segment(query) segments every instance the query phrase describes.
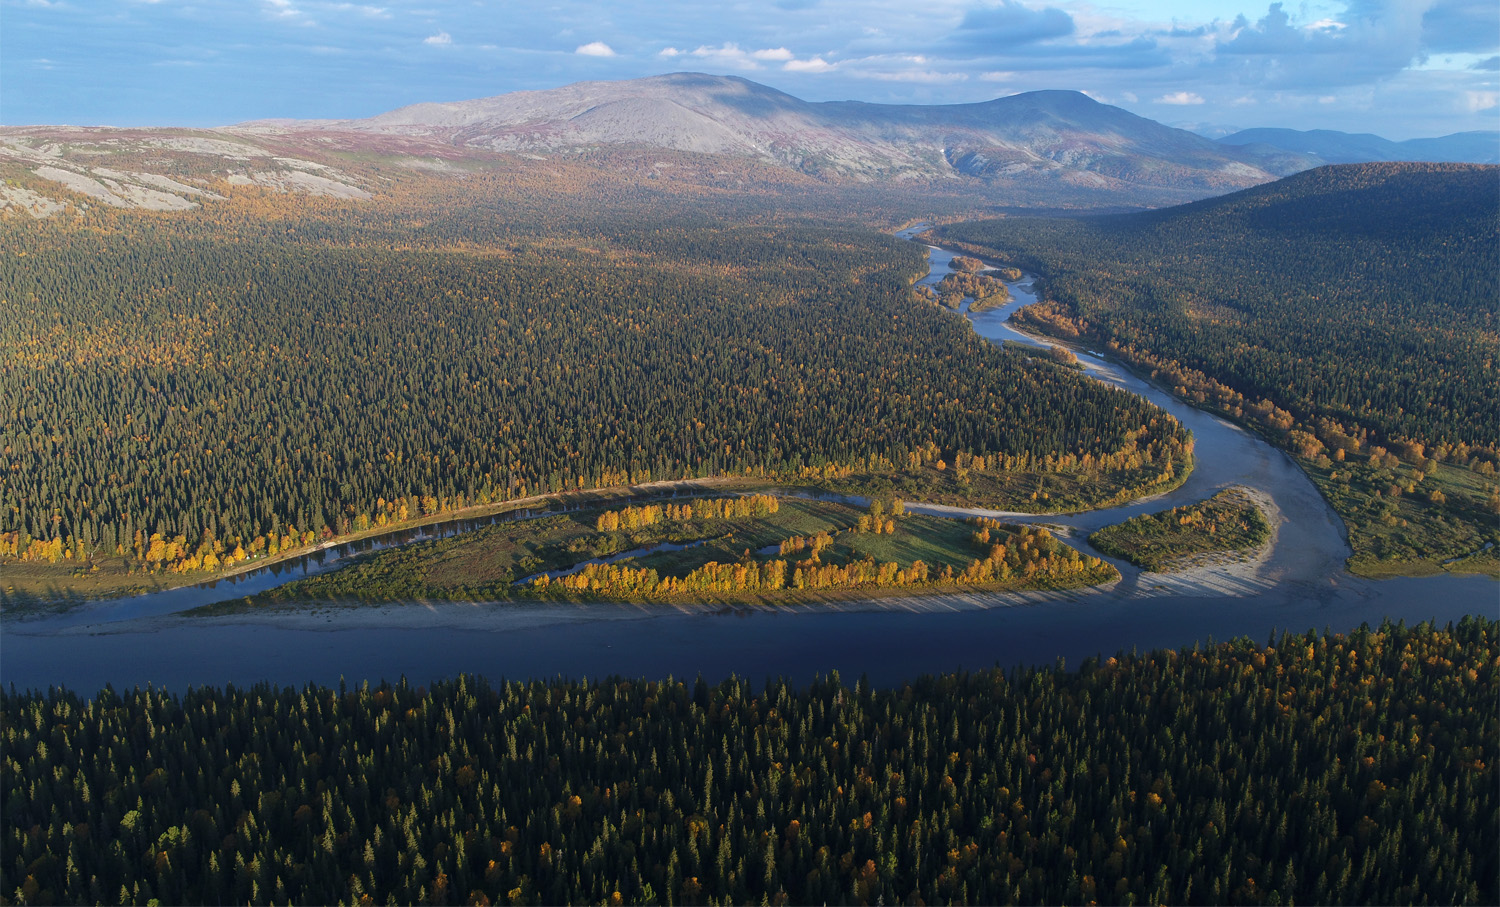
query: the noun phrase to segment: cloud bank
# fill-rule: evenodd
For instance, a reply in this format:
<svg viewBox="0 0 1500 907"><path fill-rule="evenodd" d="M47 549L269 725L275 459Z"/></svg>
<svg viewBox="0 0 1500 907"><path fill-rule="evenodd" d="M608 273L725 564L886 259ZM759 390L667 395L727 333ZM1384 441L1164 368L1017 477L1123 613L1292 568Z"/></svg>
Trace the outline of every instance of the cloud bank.
<svg viewBox="0 0 1500 907"><path fill-rule="evenodd" d="M1168 122L1173 108L1189 107L1201 123L1343 128L1396 138L1500 127L1500 5L1491 0L1197 0L1117 0L1106 8L1078 0L809 0L706 6L671 0L650 5L568 0L547 7L477 0L463 5L282 0L131 3L100 10L65 0L2 0L6 27L0 31L0 84L27 88L5 92L6 123L76 122L209 125L267 116L361 117L416 101L476 97L598 78L630 78L679 69L742 74L805 98L927 103L963 102L1032 89L1071 88ZM194 80L173 79L170 70L191 65Z"/></svg>

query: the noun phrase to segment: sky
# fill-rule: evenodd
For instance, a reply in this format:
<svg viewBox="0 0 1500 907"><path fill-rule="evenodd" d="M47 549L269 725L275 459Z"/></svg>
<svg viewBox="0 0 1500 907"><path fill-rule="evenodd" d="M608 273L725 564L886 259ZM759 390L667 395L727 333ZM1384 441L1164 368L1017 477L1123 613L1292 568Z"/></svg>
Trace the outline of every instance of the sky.
<svg viewBox="0 0 1500 907"><path fill-rule="evenodd" d="M1038 89L1074 89L1158 121L1214 134L1257 126L1372 132L1394 140L1500 127L1500 3L1495 0L1123 0L1119 2L984 0L760 0L689 4L670 0L536 0L513 2L418 0L0 0L0 123L212 127L263 118L357 118L422 101L459 100L591 80L615 80L684 70L744 76L806 99L910 103L968 103Z"/></svg>

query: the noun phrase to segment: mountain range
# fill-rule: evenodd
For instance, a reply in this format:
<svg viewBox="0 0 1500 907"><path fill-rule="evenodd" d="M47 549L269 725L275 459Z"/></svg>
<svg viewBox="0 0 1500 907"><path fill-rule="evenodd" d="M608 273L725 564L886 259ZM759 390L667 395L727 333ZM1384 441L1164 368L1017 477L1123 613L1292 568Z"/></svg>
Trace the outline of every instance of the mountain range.
<svg viewBox="0 0 1500 907"><path fill-rule="evenodd" d="M1500 164L1500 131L1472 131L1431 138L1420 138L1397 142L1372 134L1353 134L1331 130L1305 131L1275 128L1256 128L1239 131L1218 140L1222 144L1241 148L1309 155L1327 163L1355 163L1404 161Z"/></svg>
<svg viewBox="0 0 1500 907"><path fill-rule="evenodd" d="M640 145L690 152L747 156L826 179L1057 178L1080 185L1138 184L1144 186L1211 191L1260 183L1311 165L1305 157L1278 151L1234 149L1096 101L1075 91L1036 91L979 103L948 105L890 105L850 101L811 103L743 78L681 73L620 82L585 82L545 91L520 92L464 102L416 104L368 119L285 125L289 128L402 135L439 141L454 146L518 153L556 153L609 145Z"/></svg>
<svg viewBox="0 0 1500 907"><path fill-rule="evenodd" d="M0 205L41 215L74 203L179 210L210 202L235 185L356 199L368 198L388 176L374 174L373 164L447 173L540 160L573 162L619 175L686 180L753 171L753 178L784 185L869 186L968 194L994 203L1152 206L1193 200L1268 182L1330 161L1331 147L1291 140L1275 130L1250 130L1220 142L1144 118L1073 91L1035 91L978 103L943 105L887 105L851 101L809 102L743 78L686 72L625 81L591 82L465 101L415 104L362 120L265 120L208 130L38 126L0 128Z"/></svg>

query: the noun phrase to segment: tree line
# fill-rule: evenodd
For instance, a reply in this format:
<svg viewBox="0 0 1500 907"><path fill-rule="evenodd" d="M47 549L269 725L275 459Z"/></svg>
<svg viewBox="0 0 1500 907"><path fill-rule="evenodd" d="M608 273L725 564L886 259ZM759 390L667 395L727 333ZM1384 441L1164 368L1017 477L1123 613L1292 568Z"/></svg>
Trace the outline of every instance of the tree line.
<svg viewBox="0 0 1500 907"><path fill-rule="evenodd" d="M863 589L977 587L1023 581L1027 586L1090 585L1118 578L1118 572L1098 558L1083 555L1052 537L1045 529L1006 525L980 518L972 540L981 553L958 571L951 564L939 568L918 558L906 564L851 552L836 559L831 555L838 536L861 533L894 534L896 521L881 519L877 526L867 514L857 526L836 533L820 532L809 538L794 536L776 545L780 558L743 557L738 563L708 562L677 575L653 568L609 563L590 564L555 579L543 572L528 584L531 592L542 595L559 590L613 600L661 599L684 595ZM810 553L799 561L784 558L805 550Z"/></svg>
<svg viewBox="0 0 1500 907"><path fill-rule="evenodd" d="M1500 625L1472 617L1449 627L1386 625L1345 635L1296 634L1089 660L1076 670L1033 668L933 676L885 690L831 676L808 685L628 679L489 682L466 676L422 686L192 688L185 691L0 691L1 897L7 903L713 903L1493 903L1500 898L1500 817L1496 783Z"/></svg>
<svg viewBox="0 0 1500 907"><path fill-rule="evenodd" d="M1494 300L1500 297L1500 258L1492 241L1500 227L1500 184L1494 167L1439 164L1371 164L1325 167L1228 196L1149 213L1088 219L1011 218L947 226L943 236L1044 274L1045 302L1025 309L1022 317L1051 332L1109 343L1111 350L1154 373L1185 396L1215 404L1281 435L1300 429L1296 444L1317 452L1362 454L1375 445L1420 453L1492 472L1500 460L1500 414L1492 404L1500 336Z"/></svg>
<svg viewBox="0 0 1500 907"><path fill-rule="evenodd" d="M699 498L686 503L673 503L632 505L616 510L607 510L596 516L595 527L598 532L629 530L665 523L689 522L696 518L701 520L716 519L741 519L771 515L780 512L780 499L770 494L749 494L739 496L716 498Z"/></svg>
<svg viewBox="0 0 1500 907"><path fill-rule="evenodd" d="M282 207L274 218L233 220L231 205L192 218L109 215L55 223L0 219L0 399L0 543L11 556L62 562L113 557L137 570L204 569L422 516L560 490L712 475L810 476L898 468L919 448L1042 470L1047 463L1128 461L1144 449L1183 448L1185 432L1144 401L1001 353L940 312L912 304L910 283L922 265L913 245L863 230L796 223L728 226L689 216L653 223L623 215L586 233L508 243L492 208L461 208L396 243L404 221L311 205L305 218Z"/></svg>

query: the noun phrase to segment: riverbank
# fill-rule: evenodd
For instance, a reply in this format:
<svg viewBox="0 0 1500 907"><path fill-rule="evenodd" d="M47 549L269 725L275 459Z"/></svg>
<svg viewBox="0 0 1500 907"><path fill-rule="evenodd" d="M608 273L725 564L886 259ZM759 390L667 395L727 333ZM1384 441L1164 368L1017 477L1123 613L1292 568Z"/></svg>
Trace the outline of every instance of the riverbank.
<svg viewBox="0 0 1500 907"><path fill-rule="evenodd" d="M1085 350L1079 360L1090 375L1163 406L1194 433L1197 466L1177 490L1107 510L1065 515L1012 514L1005 521L1050 526L1088 555L1087 533L1142 513L1202 500L1238 484L1263 491L1275 505L1277 533L1260 557L1241 563L1201 565L1177 575L1150 574L1113 559L1123 578L1096 591L937 594L811 603L796 606L569 603L536 605L429 602L192 618L166 614L202 604L168 600L143 607L110 602L69 615L8 624L0 639L4 682L23 688L62 683L81 690L151 683L178 688L202 683L279 684L407 677L419 682L469 672L493 678L701 675L710 680L778 675L803 682L829 670L895 684L925 673L1069 660L1135 648L1184 647L1206 640L1318 627L1346 630L1384 619L1455 621L1467 614L1497 615L1495 584L1487 578L1452 576L1372 581L1346 573L1342 525L1307 476L1283 453L1217 415L1196 409L1138 376ZM982 337L1040 344L1005 324L1010 311L1034 298L1022 280L1011 306L968 316ZM258 590L242 586L213 593L237 598ZM269 577L267 588L298 576Z"/></svg>
<svg viewBox="0 0 1500 907"><path fill-rule="evenodd" d="M14 635L27 638L124 636L133 638L171 630L273 630L279 632L338 634L354 631L447 631L459 633L506 633L597 624L609 625L685 617L784 617L844 614L912 614L931 615L986 612L1090 600L1101 594L1118 601L1159 599L1183 595L1230 597L1270 587L1254 575L1254 561L1231 565L1204 563L1168 576L1149 575L1150 582L1122 583L1119 579L1093 587L996 591L992 588L862 591L803 596L800 600L723 602L678 600L654 602L544 601L529 600L479 601L416 600L381 603L350 601L299 602L245 609L209 609L121 621L50 628L43 622L22 623L11 628ZM1143 571L1132 570L1137 580Z"/></svg>
<svg viewBox="0 0 1500 907"><path fill-rule="evenodd" d="M1093 586L1120 579L1115 567L1071 549L1038 527L1006 528L993 521L963 521L907 512L895 504L761 494L732 498L685 498L663 504L589 510L479 529L451 538L414 544L376 554L340 570L292 582L260 594L192 609L191 616L215 616L336 603L468 601L522 605L551 602L701 603L716 606L814 604L869 597L980 592L999 594Z"/></svg>
<svg viewBox="0 0 1500 907"><path fill-rule="evenodd" d="M329 552L341 561L340 548L357 554L445 535L447 530L466 531L470 524L483 525L510 518L525 518L625 501L644 502L664 496L702 494L717 490L750 491L769 486L764 480L741 477L708 477L553 493L443 512L334 537L308 545L250 559L221 570L177 573L153 572L127 572L123 564L104 558L110 568L92 571L77 562L52 565L17 562L6 563L5 585L0 588L0 621L51 613L62 613L79 606L124 597L176 591L234 581L247 576L311 560L325 565Z"/></svg>
<svg viewBox="0 0 1500 907"><path fill-rule="evenodd" d="M1158 578L1133 572L1103 592L937 595L782 607L597 604L501 605L433 603L198 618L170 615L87 626L60 626L55 620L18 623L0 634L1 680L23 690L59 685L79 690L146 686L178 690L209 684L333 685L405 678L421 684L467 672L489 678L602 677L761 678L778 675L800 684L832 670L879 685L898 684L928 673L1079 661L1087 657L1249 636L1260 641L1281 630L1319 628L1346 631L1384 619L1446 623L1470 614L1496 616L1492 580L1460 577L1373 582L1347 576L1320 584L1289 576L1236 579L1219 570Z"/></svg>
<svg viewBox="0 0 1500 907"><path fill-rule="evenodd" d="M1158 352L1112 343L1115 338L1076 320L1053 304L1028 309L1027 326L1050 335L1045 339L1012 324L1012 331L1035 342L1078 349L1086 341L1106 350L1140 376L1161 376L1171 392L1185 402L1229 418L1289 454L1312 481L1339 518L1351 550L1343 565L1348 572L1373 578L1431 576L1462 571L1500 578L1500 558L1481 552L1499 541L1500 487L1493 476L1448 460L1448 446L1386 442L1393 450L1377 445L1373 438L1356 441L1310 424L1296 423L1291 414L1264 401L1249 401L1207 374L1186 368ZM959 240L943 240L957 250L995 264L994 251ZM919 234L923 241L939 241L930 231Z"/></svg>
<svg viewBox="0 0 1500 907"><path fill-rule="evenodd" d="M1268 496L1242 488L1232 488L1221 492L1200 503L1135 517L1122 523L1099 530L1090 535L1089 543L1099 550L1120 558L1152 573L1174 573L1194 564L1237 561L1253 555L1265 547L1274 533L1264 510L1275 505Z"/></svg>

